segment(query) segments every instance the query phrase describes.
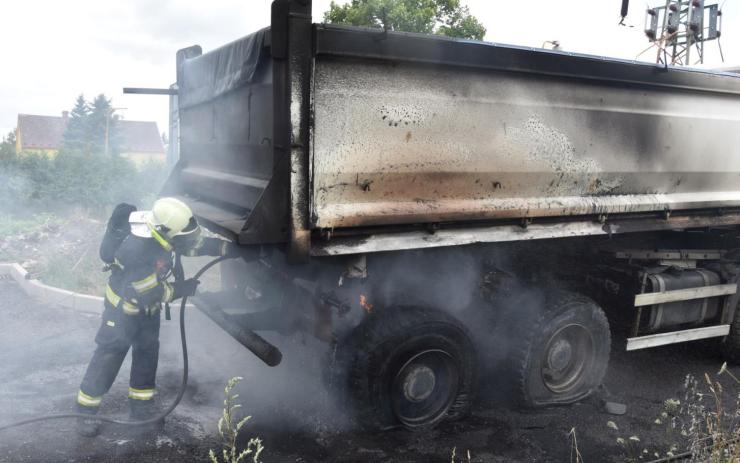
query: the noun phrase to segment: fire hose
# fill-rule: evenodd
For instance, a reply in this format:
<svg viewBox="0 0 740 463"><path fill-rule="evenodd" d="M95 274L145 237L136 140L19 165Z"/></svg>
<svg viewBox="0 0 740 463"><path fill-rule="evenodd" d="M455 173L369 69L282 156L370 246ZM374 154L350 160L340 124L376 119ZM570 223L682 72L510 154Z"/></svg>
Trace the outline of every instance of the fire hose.
<svg viewBox="0 0 740 463"><path fill-rule="evenodd" d="M122 420L103 415L93 415L77 413L54 414L40 416L0 426L0 431L38 422L51 420L77 418L93 419L103 422L129 426L139 426L154 423L168 416L180 403L186 390L188 379L189 367L188 352L185 325L185 312L188 296L184 296L181 300L180 307L179 326L183 359L183 367L181 384L176 397L166 410L151 418L139 421ZM240 333L242 337L237 340L270 366L274 366L281 362L282 356L279 350L250 330L244 330ZM228 258L226 257L218 257L205 265L194 275L193 279L198 279L215 265ZM175 275L176 279L182 278L182 269L178 255L176 266L177 271Z"/></svg>

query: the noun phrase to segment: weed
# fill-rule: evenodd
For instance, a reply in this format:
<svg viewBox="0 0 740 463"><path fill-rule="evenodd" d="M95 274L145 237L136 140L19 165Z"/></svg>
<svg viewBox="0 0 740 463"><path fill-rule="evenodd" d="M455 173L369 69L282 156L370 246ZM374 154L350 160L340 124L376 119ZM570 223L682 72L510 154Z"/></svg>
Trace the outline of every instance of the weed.
<svg viewBox="0 0 740 463"><path fill-rule="evenodd" d="M702 383L691 375L687 376L685 385L687 390L684 411L686 418L682 423L682 434L686 435L689 441L692 460L698 462L725 463L740 461L740 395L735 396L735 411L726 411L724 401L725 391L721 381L705 373ZM717 376L724 375L729 376L735 385L740 385L740 381L730 372L724 363Z"/></svg>
<svg viewBox="0 0 740 463"><path fill-rule="evenodd" d="M570 431L568 435L571 443L570 452L570 463L583 463L583 459L578 447L576 430L574 426Z"/></svg>
<svg viewBox="0 0 740 463"><path fill-rule="evenodd" d="M653 423L666 428L667 450L651 452L642 445L638 436L625 437L617 437L617 443L622 449L625 461L632 462L645 461L654 457L662 461L669 461L674 457L690 458L692 462L731 463L740 461L740 395L735 391L735 411L726 410L725 405L726 389L717 377L724 375L729 376L736 391L740 381L727 368L725 363L715 377L705 373L702 382L692 375L687 375L684 384L684 395L683 400L671 398L664 401L663 410ZM610 421L606 426L615 431L619 430L616 424ZM679 447L688 447L688 451L678 454Z"/></svg>
<svg viewBox="0 0 740 463"><path fill-rule="evenodd" d="M259 463L259 457L264 449L261 439L257 438L251 438L243 450L239 451L237 445L237 438L242 428L251 418L251 416L246 416L237 421L236 412L242 407L234 401L240 396L232 391L243 378L241 377L234 377L228 381L224 392L225 394L223 413L218 423L218 430L223 442L222 455L222 459L223 463L239 463L245 460L250 455L253 463ZM210 461L213 463L221 463L215 452L212 448L209 452Z"/></svg>
<svg viewBox="0 0 740 463"><path fill-rule="evenodd" d="M461 463L465 463L462 459L462 457L459 461L457 458L456 451L456 447L452 448L451 463L458 463L458 461ZM471 463L471 454L469 450L467 452L467 458L466 463Z"/></svg>

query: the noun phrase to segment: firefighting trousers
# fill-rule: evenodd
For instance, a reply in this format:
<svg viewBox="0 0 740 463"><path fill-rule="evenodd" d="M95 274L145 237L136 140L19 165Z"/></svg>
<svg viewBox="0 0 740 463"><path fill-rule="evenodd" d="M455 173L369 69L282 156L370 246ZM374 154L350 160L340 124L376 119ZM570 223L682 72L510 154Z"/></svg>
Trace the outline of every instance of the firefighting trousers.
<svg viewBox="0 0 740 463"><path fill-rule="evenodd" d="M80 406L95 409L99 406L103 395L107 393L114 381L129 350L133 351L129 385L129 398L136 400L152 400L155 390L156 369L158 365L160 316L158 312L153 315L130 315L106 303L101 325L95 338L97 347L88 366L78 393L77 401Z"/></svg>

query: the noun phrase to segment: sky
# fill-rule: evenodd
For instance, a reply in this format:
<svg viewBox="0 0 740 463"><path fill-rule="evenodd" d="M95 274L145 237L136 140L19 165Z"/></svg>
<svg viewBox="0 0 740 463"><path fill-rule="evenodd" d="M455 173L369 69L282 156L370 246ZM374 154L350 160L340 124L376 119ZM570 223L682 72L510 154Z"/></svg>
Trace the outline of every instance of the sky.
<svg viewBox="0 0 740 463"><path fill-rule="evenodd" d="M0 34L4 64L0 69L0 134L6 134L15 128L18 114L60 115L62 111L71 109L77 96L83 94L90 99L101 92L111 97L119 115L129 120L156 120L162 132L167 128L167 96L122 95L123 86L166 87L175 80L175 51L197 43L207 51L269 25L271 0L127 0L120 2L93 0L10 0L3 3L3 18ZM462 0L487 29L485 41L539 47L547 40L558 40L566 51L633 59L650 45L642 32L646 7L665 3L661 0L632 0L626 23L630 27L618 26L621 0L575 0L563 1L541 0ZM726 65L740 65L740 0L718 0L724 7L722 44ZM313 22L320 22L331 0L313 0ZM705 64L721 66L716 42L708 42ZM653 61L656 53L652 50L640 56L640 60Z"/></svg>

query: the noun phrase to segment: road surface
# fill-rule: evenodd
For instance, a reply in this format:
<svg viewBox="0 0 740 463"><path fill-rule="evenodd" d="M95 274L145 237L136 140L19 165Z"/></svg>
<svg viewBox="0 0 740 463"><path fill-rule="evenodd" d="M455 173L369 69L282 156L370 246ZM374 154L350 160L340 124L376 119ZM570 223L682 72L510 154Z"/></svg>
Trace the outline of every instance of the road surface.
<svg viewBox="0 0 740 463"><path fill-rule="evenodd" d="M133 440L122 427L106 426L102 435L92 440L76 436L71 420L47 422L0 433L0 462L205 462L210 448L220 449L216 425L220 413L225 382L232 376L242 376L239 401L254 418L245 428L245 437L259 436L264 442L263 462L449 462L453 447L460 455L470 451L472 462L569 462L570 446L569 433L574 427L584 462L623 462L629 455L616 439L638 436L637 451L666 452L673 436L654 421L662 411L664 399L684 397L684 376L718 372L723 362L703 345L687 344L631 353L619 352L620 340L616 338L606 384L616 400L626 403L629 411L623 416L608 415L596 399L572 406L533 411L513 411L492 389L484 374L479 401L471 418L420 434L401 430L373 433L361 431L321 385L319 346L310 337L272 338L284 350L285 362L274 370L263 365L203 317L194 312L187 315L191 357L191 378L185 397L160 434ZM100 316L40 305L24 295L16 284L0 279L0 425L29 416L73 411L76 391L94 346L93 340ZM172 322L162 322L162 345L158 381L160 405L172 401L180 380L181 363L175 311ZM104 412L125 418L128 362L102 405ZM611 420L619 430L606 425Z"/></svg>

